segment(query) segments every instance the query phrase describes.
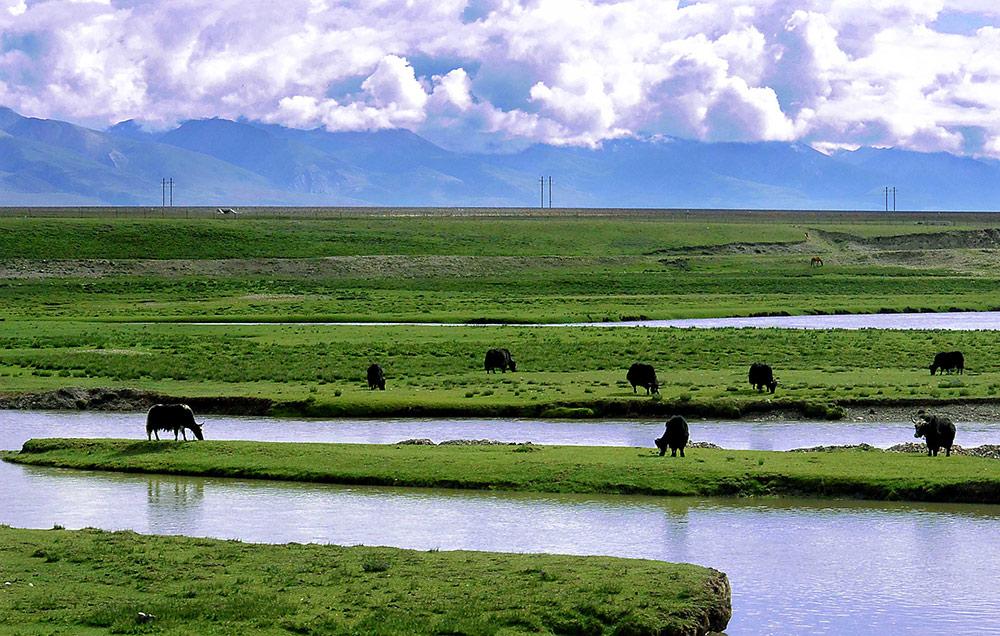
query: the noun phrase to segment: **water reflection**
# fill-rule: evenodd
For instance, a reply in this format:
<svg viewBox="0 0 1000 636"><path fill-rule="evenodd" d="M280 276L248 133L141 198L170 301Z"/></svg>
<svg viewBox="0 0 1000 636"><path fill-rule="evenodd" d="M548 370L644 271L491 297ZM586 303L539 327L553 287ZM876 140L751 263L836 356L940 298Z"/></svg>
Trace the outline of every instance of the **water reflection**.
<svg viewBox="0 0 1000 636"><path fill-rule="evenodd" d="M193 481L170 476L151 476L148 481L147 493L149 505L177 509L189 508L201 502L204 498L204 483L200 481Z"/></svg>
<svg viewBox="0 0 1000 636"><path fill-rule="evenodd" d="M382 545L421 549L597 554L697 563L726 571L733 585L735 615L728 634L910 634L915 633L1000 634L1000 569L990 566L1000 522L1000 506L793 500L755 501L744 500L473 492L357 487L238 480L126 475L55 470L0 464L0 477L10 488L12 505L0 508L0 522L23 527L50 527L54 522L70 527L130 528L139 532L232 538L255 542L307 542Z"/></svg>
<svg viewBox="0 0 1000 636"><path fill-rule="evenodd" d="M158 534L183 534L185 528L194 527L200 524L205 496L205 483L201 480L194 480L171 476L154 476L147 477L147 514L149 529Z"/></svg>

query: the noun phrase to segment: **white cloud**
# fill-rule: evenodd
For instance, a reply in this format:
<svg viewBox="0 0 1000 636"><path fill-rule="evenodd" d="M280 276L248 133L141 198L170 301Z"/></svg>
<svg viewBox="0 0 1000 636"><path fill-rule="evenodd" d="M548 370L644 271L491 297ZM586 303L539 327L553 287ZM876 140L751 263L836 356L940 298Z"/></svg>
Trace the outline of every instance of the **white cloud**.
<svg viewBox="0 0 1000 636"><path fill-rule="evenodd" d="M415 77L413 69L406 60L394 55L388 55L381 60L372 74L362 83L362 89L370 95L377 108L416 112L421 111L427 100L427 95Z"/></svg>
<svg viewBox="0 0 1000 636"><path fill-rule="evenodd" d="M494 149L533 142L590 145L621 136L674 135L709 140L802 140L821 149L873 144L1000 155L1000 116L993 106L1000 101L1000 28L980 24L1000 21L1000 10L993 0L711 0L682 5L664 0L478 0L467 13L467 0L292 0L140 1L0 0L0 101L30 115L109 123L134 117L161 128L187 118L215 116L259 119L293 125L352 130L406 127L454 147ZM975 17L976 28L963 35L937 32L934 23L943 12Z"/></svg>
<svg viewBox="0 0 1000 636"><path fill-rule="evenodd" d="M462 112L469 110L473 105L473 97L471 91L471 81L465 69L457 68L442 76L435 76L433 79L436 85L431 98L437 101L441 106L452 107Z"/></svg>
<svg viewBox="0 0 1000 636"><path fill-rule="evenodd" d="M0 7L4 7L10 15L15 17L23 14L27 10L27 6L25 0L4 0L0 3Z"/></svg>

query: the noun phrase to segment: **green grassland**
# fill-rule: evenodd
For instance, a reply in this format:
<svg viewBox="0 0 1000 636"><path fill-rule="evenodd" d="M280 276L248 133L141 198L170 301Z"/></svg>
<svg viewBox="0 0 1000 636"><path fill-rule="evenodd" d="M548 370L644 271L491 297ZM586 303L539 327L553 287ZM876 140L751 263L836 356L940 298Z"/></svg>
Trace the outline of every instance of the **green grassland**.
<svg viewBox="0 0 1000 636"><path fill-rule="evenodd" d="M178 397L242 397L272 400L274 413L326 416L369 415L492 415L557 416L660 415L671 412L735 417L752 412L785 408L818 418L840 416L838 405L878 403L927 404L944 400L993 400L1000 391L1000 341L990 332L840 330L585 328L506 326L461 326L455 327L274 324L240 325L150 324L7 320L0 323L0 382L5 393L34 393L68 387L130 387ZM659 369L660 397L634 393L624 376L633 361L645 361ZM775 395L753 391L746 379L747 367L757 359L771 363L781 383ZM964 350L968 369L964 375L930 375L927 367L937 350ZM510 349L518 363L517 373L484 373L484 351L501 345ZM387 374L387 391L368 391L364 370L377 361Z"/></svg>
<svg viewBox="0 0 1000 636"><path fill-rule="evenodd" d="M324 482L329 483L523 491L657 495L742 496L775 495L852 497L895 500L1000 503L1000 476L995 460L970 456L936 457L880 451L788 452L691 449L686 458L659 457L652 449L520 445L449 446L329 444L209 441L203 442L154 442L127 440L40 439L27 441L19 453L6 453L5 460L26 464L79 469Z"/></svg>
<svg viewBox="0 0 1000 636"><path fill-rule="evenodd" d="M76 387L129 387L178 398L260 398L274 414L322 416L438 415L575 417L658 416L672 412L730 417L771 409L790 409L815 418L842 416L841 405L995 400L1000 393L1000 339L988 332L705 330L582 327L317 325L309 322L377 321L534 323L840 312L983 310L1000 307L1000 222L984 215L564 211L549 215L488 211L467 216L406 211L281 211L221 219L206 211L108 210L50 211L51 217L0 213L0 404L13 395ZM0 598L0 634L467 633L698 633L728 620L728 587L716 572L690 566L599 558L408 551L365 547L270 546L116 533L0 529ZM601 493L847 496L902 500L997 501L1000 484L993 461L971 457L932 458L879 452L779 453L693 449L684 460L658 457L648 449L511 446L446 447L216 442L210 440L191 444L117 440L33 440L9 461L84 468L375 484ZM624 375L636 360L657 366L662 395L634 394ZM746 367L755 360L770 362L782 382L776 395L758 394L747 385ZM968 373L931 377L926 367L936 351L964 350ZM482 367L486 348L511 348L519 372L487 376ZM388 391L368 391L363 372L374 361L386 369ZM139 610L159 617L150 625L135 624Z"/></svg>
<svg viewBox="0 0 1000 636"><path fill-rule="evenodd" d="M134 211L108 210L103 218L0 218L0 393L38 392L67 387L133 387L175 396L236 396L272 399L276 412L324 416L398 414L561 415L657 415L672 411L725 416L785 407L816 417L838 417L837 404L993 399L1000 393L1000 345L989 333L753 330L712 331L580 328L282 325L277 322L378 321L526 323L769 314L1000 308L1000 233L992 215L780 213L590 213L580 216L393 216L385 211L331 216L290 211L287 218L138 218ZM638 360L660 369L661 400L634 395L624 381L625 369ZM775 397L755 393L746 385L746 367L758 359L774 366L783 384ZM969 374L931 378L926 368L936 351L964 350ZM481 369L484 350L500 345L513 350L519 373L487 378ZM363 370L374 361L386 368L390 391L371 394L363 384ZM254 321L269 324L205 326L191 322ZM813 254L824 258L824 267L809 267Z"/></svg>
<svg viewBox="0 0 1000 636"><path fill-rule="evenodd" d="M304 545L254 545L231 541L175 537L142 536L129 532L23 530L0 526L0 621L0 635L200 634L205 636L239 634L454 634L487 635L541 633L691 635L723 630L731 613L728 580L718 571L691 565L616 558L402 550L393 548ZM137 622L139 611L156 617L149 623Z"/></svg>
<svg viewBox="0 0 1000 636"><path fill-rule="evenodd" d="M604 216L407 218L363 215L341 218L137 218L110 214L105 218L0 218L0 304L6 317L116 320L471 321L553 322L739 315L961 309L980 310L998 307L996 258L1000 241L991 231L997 223L988 215L880 215L799 213L609 214ZM823 268L808 267L814 254L825 259Z"/></svg>

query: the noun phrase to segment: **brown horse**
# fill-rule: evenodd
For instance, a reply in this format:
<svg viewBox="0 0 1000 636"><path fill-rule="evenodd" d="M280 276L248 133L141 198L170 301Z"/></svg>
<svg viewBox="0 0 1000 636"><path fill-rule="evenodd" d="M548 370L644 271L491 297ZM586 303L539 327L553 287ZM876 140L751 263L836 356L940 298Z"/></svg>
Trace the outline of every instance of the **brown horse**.
<svg viewBox="0 0 1000 636"><path fill-rule="evenodd" d="M822 267L824 263L823 262L822 258L818 256L811 257L810 266L813 267Z"/></svg>

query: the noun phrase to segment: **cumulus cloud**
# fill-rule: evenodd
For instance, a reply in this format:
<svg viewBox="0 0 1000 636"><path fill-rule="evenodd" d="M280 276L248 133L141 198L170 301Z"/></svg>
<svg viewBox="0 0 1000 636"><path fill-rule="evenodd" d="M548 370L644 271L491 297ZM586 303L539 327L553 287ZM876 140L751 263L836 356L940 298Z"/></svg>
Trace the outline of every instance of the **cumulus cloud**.
<svg viewBox="0 0 1000 636"><path fill-rule="evenodd" d="M0 7L4 8L12 16L18 16L22 14L27 10L27 6L25 0L5 0L0 3Z"/></svg>
<svg viewBox="0 0 1000 636"><path fill-rule="evenodd" d="M619 137L672 135L711 141L800 140L826 150L866 144L1000 156L1000 116L993 107L1000 95L1000 8L991 0L357 0L348 3L329 0L217 0L213 2L121 0L0 0L0 103L32 115L106 124L133 117L152 127L167 127L183 119L214 116L256 119L300 127L324 126L331 130L411 129L447 146L469 150L504 150L536 142L593 146ZM969 28L938 28L942 18Z"/></svg>

